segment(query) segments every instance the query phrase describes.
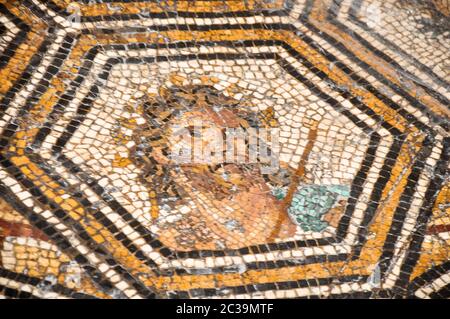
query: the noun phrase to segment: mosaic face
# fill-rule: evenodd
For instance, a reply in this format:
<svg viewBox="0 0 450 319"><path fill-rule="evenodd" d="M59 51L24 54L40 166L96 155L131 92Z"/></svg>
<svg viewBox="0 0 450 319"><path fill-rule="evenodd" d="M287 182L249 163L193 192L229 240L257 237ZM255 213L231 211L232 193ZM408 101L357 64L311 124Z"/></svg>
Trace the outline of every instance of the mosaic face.
<svg viewBox="0 0 450 319"><path fill-rule="evenodd" d="M167 2L137 1L20 1L0 0L0 298L311 298L449 298L449 227L450 223L448 175L449 59L449 4L448 0L418 1L343 0L289 1L183 1Z"/></svg>

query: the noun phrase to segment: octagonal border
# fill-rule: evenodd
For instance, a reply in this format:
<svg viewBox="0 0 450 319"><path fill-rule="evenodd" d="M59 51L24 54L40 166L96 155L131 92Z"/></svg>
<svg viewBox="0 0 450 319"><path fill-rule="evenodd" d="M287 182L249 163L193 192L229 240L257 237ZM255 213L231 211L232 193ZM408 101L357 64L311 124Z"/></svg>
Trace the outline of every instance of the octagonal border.
<svg viewBox="0 0 450 319"><path fill-rule="evenodd" d="M427 144L429 144L431 142L429 137ZM409 121L412 119L408 118L406 119ZM388 102L388 104L389 104L389 103Z"/></svg>

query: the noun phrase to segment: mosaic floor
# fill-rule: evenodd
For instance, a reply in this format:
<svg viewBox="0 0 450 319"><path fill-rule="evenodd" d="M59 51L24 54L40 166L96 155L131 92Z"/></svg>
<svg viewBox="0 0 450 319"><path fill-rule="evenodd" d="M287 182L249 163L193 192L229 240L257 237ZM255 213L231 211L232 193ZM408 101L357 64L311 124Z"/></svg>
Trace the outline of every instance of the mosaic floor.
<svg viewBox="0 0 450 319"><path fill-rule="evenodd" d="M206 0L202 1L100 0L0 0L0 298L450 298L450 186L448 177L450 94L450 0ZM185 152L191 145L208 155L208 160ZM215 143L213 137L234 136L229 143ZM271 132L270 136L253 138L255 132Z"/></svg>

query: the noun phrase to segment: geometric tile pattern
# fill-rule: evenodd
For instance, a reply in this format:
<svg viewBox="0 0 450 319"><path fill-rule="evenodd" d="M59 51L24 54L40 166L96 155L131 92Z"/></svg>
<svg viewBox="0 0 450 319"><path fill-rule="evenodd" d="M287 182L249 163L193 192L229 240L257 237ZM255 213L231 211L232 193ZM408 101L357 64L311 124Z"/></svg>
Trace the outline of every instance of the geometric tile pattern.
<svg viewBox="0 0 450 319"><path fill-rule="evenodd" d="M448 170L449 142L449 0L420 1L341 0L205 1L132 1L0 0L0 297L11 298L450 298L450 223ZM233 127L277 127L280 131L280 168L274 174L262 174L256 165L167 165L168 125L196 119Z"/></svg>

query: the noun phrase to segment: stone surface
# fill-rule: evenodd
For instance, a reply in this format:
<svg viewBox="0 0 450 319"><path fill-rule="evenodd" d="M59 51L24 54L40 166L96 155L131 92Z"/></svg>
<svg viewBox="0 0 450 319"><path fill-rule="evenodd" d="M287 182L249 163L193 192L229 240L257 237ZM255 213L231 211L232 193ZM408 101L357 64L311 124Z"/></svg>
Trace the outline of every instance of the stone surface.
<svg viewBox="0 0 450 319"><path fill-rule="evenodd" d="M448 171L450 75L449 1L344 0L202 1L38 1L0 0L0 298L450 298L450 224Z"/></svg>

